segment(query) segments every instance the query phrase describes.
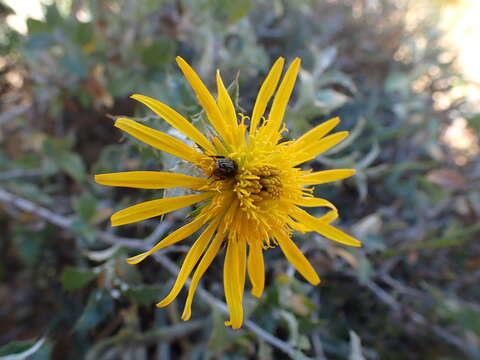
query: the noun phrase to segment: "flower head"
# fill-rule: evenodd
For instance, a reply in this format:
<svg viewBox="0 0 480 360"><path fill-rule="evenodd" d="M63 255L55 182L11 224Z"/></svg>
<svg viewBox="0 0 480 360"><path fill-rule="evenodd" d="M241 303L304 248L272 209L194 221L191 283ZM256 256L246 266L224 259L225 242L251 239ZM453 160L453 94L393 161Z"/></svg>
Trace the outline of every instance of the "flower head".
<svg viewBox="0 0 480 360"><path fill-rule="evenodd" d="M258 298L262 295L265 279L263 251L278 245L288 260L305 279L315 286L320 280L314 269L291 238L293 231L316 232L332 240L351 246L360 246L360 242L330 224L338 215L337 208L327 200L314 197L312 186L346 178L356 173L353 169L330 170L315 172L300 169L299 165L312 159L342 141L349 132L339 132L326 136L341 121L336 118L324 122L294 141L281 141L284 129L283 118L300 66L300 59L295 58L278 86L285 59L279 58L274 64L259 91L248 126L246 116L238 116L218 71L216 76L218 97L216 101L193 69L181 58L177 56L177 62L200 102L215 132L208 138L180 114L163 103L143 95L132 95L133 98L143 103L193 142L191 146L171 136L140 124L130 119L120 118L115 122L115 126L147 144L191 163L203 171L204 178L166 172L138 171L95 175L96 182L104 185L151 189L182 187L192 190L190 195L148 201L120 210L111 216L112 226L128 224L157 216L198 203L203 203L192 221L168 235L150 250L126 260L131 264L136 264L160 249L183 240L192 234L202 229L185 258L177 279L170 292L157 306L164 307L174 300L195 267L182 318L187 321L190 317L193 296L200 279L224 243L226 250L223 272L225 295L231 319L226 324L238 329L243 321L242 300L247 272L252 286L252 294ZM325 207L330 210L318 219L305 211L304 207ZM263 116L272 96L273 100L268 118Z"/></svg>

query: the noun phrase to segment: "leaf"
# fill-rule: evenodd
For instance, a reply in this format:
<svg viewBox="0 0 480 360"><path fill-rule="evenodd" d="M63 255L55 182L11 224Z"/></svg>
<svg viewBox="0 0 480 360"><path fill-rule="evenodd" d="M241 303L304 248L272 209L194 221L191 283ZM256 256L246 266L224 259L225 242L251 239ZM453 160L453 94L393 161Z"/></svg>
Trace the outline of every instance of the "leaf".
<svg viewBox="0 0 480 360"><path fill-rule="evenodd" d="M358 270L358 279L361 284L364 284L370 280L374 274L374 270L370 261L364 256L359 256L358 267L357 272Z"/></svg>
<svg viewBox="0 0 480 360"><path fill-rule="evenodd" d="M86 177L86 170L83 161L78 154L69 152L65 152L58 155L55 159L58 166L75 180L80 183L85 181Z"/></svg>
<svg viewBox="0 0 480 360"><path fill-rule="evenodd" d="M56 29L60 28L63 24L63 19L60 13L56 4L57 3L52 3L52 4L46 7L46 12L45 16L46 22L48 25L50 29Z"/></svg>
<svg viewBox="0 0 480 360"><path fill-rule="evenodd" d="M125 294L131 301L138 305L143 306L151 305L159 301L164 291L164 287L157 285L142 285L140 286L132 287L127 290Z"/></svg>
<svg viewBox="0 0 480 360"><path fill-rule="evenodd" d="M372 234L375 235L380 235L382 230L383 222L381 216L376 213L374 213L364 217L356 222L356 224L352 227L354 236L359 239L362 239Z"/></svg>
<svg viewBox="0 0 480 360"><path fill-rule="evenodd" d="M24 227L18 222L14 227L13 236L13 244L20 260L27 266L33 266L41 261L42 254L45 254L45 246L50 235L48 231L34 231Z"/></svg>
<svg viewBox="0 0 480 360"><path fill-rule="evenodd" d="M298 320L292 312L281 309L279 312L280 317L281 317L288 329L288 343L298 345L299 331L299 325Z"/></svg>
<svg viewBox="0 0 480 360"><path fill-rule="evenodd" d="M322 51L318 53L316 57L315 56L316 61L313 72L315 77L323 73L326 69L332 65L334 61L337 57L338 52L337 47L333 46L332 46L322 50Z"/></svg>
<svg viewBox="0 0 480 360"><path fill-rule="evenodd" d="M343 94L333 90L327 89L319 91L315 94L315 103L316 107L322 108L324 113L329 113L338 108L342 106L348 101L348 97Z"/></svg>
<svg viewBox="0 0 480 360"><path fill-rule="evenodd" d="M42 338L34 343L29 341L21 342L12 342L0 348L0 356L2 360L19 360L28 359L36 352L41 348L45 341L45 338Z"/></svg>
<svg viewBox="0 0 480 360"><path fill-rule="evenodd" d="M76 23L74 27L72 36L74 41L80 45L82 46L91 43L94 37L94 29L92 23Z"/></svg>
<svg viewBox="0 0 480 360"><path fill-rule="evenodd" d="M60 62L60 66L64 73L70 75L75 75L78 77L83 78L88 75L88 70L87 65L85 59L82 58L78 52L76 53L68 53L62 58Z"/></svg>
<svg viewBox="0 0 480 360"><path fill-rule="evenodd" d="M71 222L71 226L72 232L73 232L77 235L84 238L90 244L92 244L96 239L97 234L98 230L96 227L91 224L87 223L81 219L77 218L76 218Z"/></svg>
<svg viewBox="0 0 480 360"><path fill-rule="evenodd" d="M348 101L349 97L339 92L329 89L321 89L318 85L318 80L315 74L305 71L301 71L300 74L301 85L299 89L299 95L298 100L293 110L298 117L312 118L321 115L328 114L342 106Z"/></svg>
<svg viewBox="0 0 480 360"><path fill-rule="evenodd" d="M28 34L31 35L35 35L44 32L48 32L49 28L48 24L42 21L36 19L30 18L28 18L26 22L27 26Z"/></svg>
<svg viewBox="0 0 480 360"><path fill-rule="evenodd" d="M55 42L52 34L45 32L40 32L41 25L36 25L32 26L35 28L34 32L39 32L38 34L30 36L25 40L25 45L27 54L29 51L33 52L39 50L43 51L50 47Z"/></svg>
<svg viewBox="0 0 480 360"><path fill-rule="evenodd" d="M259 342L258 353L258 357L259 359L268 360L272 360L273 358L273 350L271 346L267 343L264 341L260 340Z"/></svg>
<svg viewBox="0 0 480 360"><path fill-rule="evenodd" d="M74 200L74 207L76 212L85 222L89 222L93 217L96 213L97 200L92 194L86 193L79 197Z"/></svg>
<svg viewBox="0 0 480 360"><path fill-rule="evenodd" d="M112 298L107 291L102 289L103 290L96 290L90 294L87 304L81 316L78 320L75 326L75 330L80 331L84 331L89 330L95 327L103 321L107 316L113 312L114 307L114 303Z"/></svg>
<svg viewBox="0 0 480 360"><path fill-rule="evenodd" d="M411 81L411 79L404 73L398 72L394 72L389 75L385 81L384 87L386 92L399 92L403 93L406 92L410 85Z"/></svg>
<svg viewBox="0 0 480 360"><path fill-rule="evenodd" d="M110 247L107 248L102 250L90 251L85 251L85 256L89 259L96 262L102 262L114 257L117 252L121 248L120 245L115 244Z"/></svg>
<svg viewBox="0 0 480 360"><path fill-rule="evenodd" d="M228 22L230 23L234 23L236 22L247 15L250 11L252 6L252 1L250 0L245 0L241 1L226 1L227 6Z"/></svg>
<svg viewBox="0 0 480 360"><path fill-rule="evenodd" d="M39 260L42 250L41 239L23 237L15 244L20 258L26 265L31 266L35 265Z"/></svg>
<svg viewBox="0 0 480 360"><path fill-rule="evenodd" d="M85 174L86 170L83 161L79 155L71 151L74 145L75 137L70 135L60 138L46 137L43 142L43 147L45 155L52 160L58 167L69 175L78 182L83 182L85 179Z"/></svg>
<svg viewBox="0 0 480 360"><path fill-rule="evenodd" d="M158 68L173 61L176 49L175 43L167 38L160 38L154 43L146 47L141 50L141 59L143 64L149 67L154 68Z"/></svg>
<svg viewBox="0 0 480 360"><path fill-rule="evenodd" d="M317 82L317 86L322 87L329 85L339 85L349 91L351 95L357 93L357 89L355 84L349 76L341 72L336 71L334 72L329 72L322 75L318 77Z"/></svg>
<svg viewBox="0 0 480 360"><path fill-rule="evenodd" d="M211 310L213 322L213 327L210 332L210 336L208 340L208 349L212 351L216 354L220 354L224 352L230 345L231 347L232 340L229 333L228 328L226 328L224 324L225 318L223 314L214 306Z"/></svg>
<svg viewBox="0 0 480 360"><path fill-rule="evenodd" d="M69 266L63 271L61 281L64 288L69 291L76 290L80 289L84 287L96 277L96 273L90 270L79 269L74 267Z"/></svg>
<svg viewBox="0 0 480 360"><path fill-rule="evenodd" d="M477 134L480 134L480 113L477 113L467 119L469 126L473 128Z"/></svg>
<svg viewBox="0 0 480 360"><path fill-rule="evenodd" d="M349 360L366 360L364 356L362 354L362 349L360 337L352 330L349 330L350 340L350 351Z"/></svg>

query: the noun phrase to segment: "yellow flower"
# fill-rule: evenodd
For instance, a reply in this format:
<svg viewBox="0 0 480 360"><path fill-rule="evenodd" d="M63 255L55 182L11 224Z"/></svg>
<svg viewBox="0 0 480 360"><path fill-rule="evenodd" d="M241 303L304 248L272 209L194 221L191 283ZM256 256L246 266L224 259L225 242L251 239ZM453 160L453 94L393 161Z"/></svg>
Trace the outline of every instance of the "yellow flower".
<svg viewBox="0 0 480 360"><path fill-rule="evenodd" d="M313 197L312 186L346 178L356 173L353 169L330 170L315 172L297 167L339 143L347 136L349 132L339 132L326 136L341 120L336 118L324 122L294 141L281 141L284 130L283 118L300 66L300 59L296 58L290 65L277 89L285 59L279 58L274 64L259 91L248 126L245 115L238 118L232 101L218 72L216 76L218 97L216 102L195 71L181 58L177 56L177 62L200 102L215 132L208 138L180 114L168 106L149 97L136 94L131 97L144 104L193 142L192 147L171 136L126 118L119 118L114 125L146 144L191 163L203 171L204 178L165 172L137 171L95 175L96 182L104 185L151 189L182 187L191 189L190 195L147 201L116 212L111 218L112 226L128 224L157 216L201 202L197 215L191 222L168 235L150 250L126 260L131 264L139 263L154 252L183 240L204 227L186 256L177 279L170 292L157 306L166 306L174 300L195 267L182 318L186 320L190 319L192 299L200 279L224 243L226 251L223 273L225 295L231 319L226 324L238 329L243 323L243 307L242 303L246 273L248 273L254 296L261 297L264 287L265 278L263 251L278 245L288 260L305 279L315 286L320 282L318 275L291 238L293 230L305 232L314 231L332 240L351 246L360 246L361 242L329 224L338 217L337 208L327 200ZM305 211L303 207L325 207L330 210L318 219ZM268 118L264 118L265 108L275 93Z"/></svg>

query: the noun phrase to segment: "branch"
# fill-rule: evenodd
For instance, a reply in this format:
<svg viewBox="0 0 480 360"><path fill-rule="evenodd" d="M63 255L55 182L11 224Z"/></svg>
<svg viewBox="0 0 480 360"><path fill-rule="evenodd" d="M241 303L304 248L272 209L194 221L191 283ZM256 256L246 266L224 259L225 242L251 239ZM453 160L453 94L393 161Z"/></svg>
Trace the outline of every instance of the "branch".
<svg viewBox="0 0 480 360"><path fill-rule="evenodd" d="M451 345L455 346L468 356L468 347L463 340L439 326L434 324L430 324L426 317L423 315L410 309L403 308L401 303L396 300L392 296L373 281L370 280L365 283L365 286L382 302L388 306L398 314L402 311L412 322L427 328L429 327L435 335Z"/></svg>
<svg viewBox="0 0 480 360"><path fill-rule="evenodd" d="M168 327L166 327L150 330L145 332L123 331L109 338L100 341L93 346L87 354L86 359L91 360L100 359L102 355L112 347L117 346L125 347L130 345L143 344L147 345L159 342L166 343L187 335L199 329L204 325L202 321L197 320L186 323L182 323Z"/></svg>
<svg viewBox="0 0 480 360"><path fill-rule="evenodd" d="M72 223L73 219L62 216L53 212L30 201L0 189L0 202L1 202L7 205L12 205L26 212L32 213L49 222L63 229L72 230Z"/></svg>
<svg viewBox="0 0 480 360"><path fill-rule="evenodd" d="M43 175L45 171L41 169L15 169L17 170L13 170L2 172L0 174L0 181L6 181L13 180L18 178L35 177Z"/></svg>

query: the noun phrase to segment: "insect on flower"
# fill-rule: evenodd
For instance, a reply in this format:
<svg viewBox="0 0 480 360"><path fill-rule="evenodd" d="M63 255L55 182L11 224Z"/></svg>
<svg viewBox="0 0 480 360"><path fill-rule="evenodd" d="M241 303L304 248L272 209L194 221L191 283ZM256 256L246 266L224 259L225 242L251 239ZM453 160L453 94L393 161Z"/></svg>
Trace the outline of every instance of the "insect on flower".
<svg viewBox="0 0 480 360"><path fill-rule="evenodd" d="M231 159L227 158L223 156L211 156L216 159L215 167L212 173L213 176L221 180L224 180L233 178L237 175L238 167L235 161Z"/></svg>
<svg viewBox="0 0 480 360"><path fill-rule="evenodd" d="M345 245L361 246L359 241L330 224L339 216L336 208L329 200L313 197L313 186L346 178L356 173L354 169L340 169L314 172L297 167L339 143L349 134L345 130L328 135L340 122L340 118L334 118L318 125L294 141L281 141L284 128L283 119L300 67L300 59L294 59L280 82L285 59L279 58L274 64L259 91L248 126L243 115L238 120L235 108L218 71L216 77L218 95L216 101L194 70L181 58L177 56L177 62L201 104L214 131L212 136L208 138L186 119L172 108L150 97L136 94L131 97L141 102L196 144L190 146L176 138L126 118L116 119L115 126L146 144L191 163L203 171L204 177L153 171L135 171L95 175L96 182L104 185L151 189L182 187L192 190L193 194L144 202L116 212L111 217L112 226L128 224L165 214L198 203L203 203L193 220L168 235L148 251L127 259L129 264L137 264L158 250L179 242L200 230L185 258L175 283L170 292L157 306L166 306L176 298L189 276L194 272L181 319L188 320L191 316L191 304L200 279L224 244L226 249L223 271L224 291L231 319L224 324L236 329L243 323L243 297L247 273L252 287L251 293L258 298L262 295L265 283L263 251L278 245L289 261L306 280L316 286L320 281L318 275L292 239L293 231L314 232ZM302 208L323 207L329 211L317 219ZM268 117L264 118L264 113L273 96Z"/></svg>

